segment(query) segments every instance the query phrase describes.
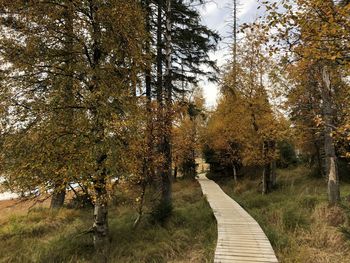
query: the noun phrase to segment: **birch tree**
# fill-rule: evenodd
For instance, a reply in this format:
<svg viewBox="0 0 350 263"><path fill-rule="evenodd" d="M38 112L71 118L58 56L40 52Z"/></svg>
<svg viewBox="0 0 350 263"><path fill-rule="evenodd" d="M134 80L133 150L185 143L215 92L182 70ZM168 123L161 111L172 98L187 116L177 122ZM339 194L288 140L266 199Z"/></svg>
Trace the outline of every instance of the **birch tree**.
<svg viewBox="0 0 350 263"><path fill-rule="evenodd" d="M7 13L3 15L1 51L1 55L8 67L2 73L2 84L12 95L8 101L7 115L8 123L4 154L4 172L9 183L20 191L42 189L51 190L53 182L78 183L88 190L94 204L94 216L91 230L95 247L104 256L108 247L108 202L111 179L116 178L128 173L128 142L132 135L134 115L138 105L135 96L135 84L140 73L144 71L144 60L142 46L145 35L144 31L143 14L138 1L109 1L88 0L84 1L67 1L61 4L54 1L31 2L25 3L21 1L9 3L5 0L2 4ZM68 130L71 121L74 128ZM6 34L11 29L13 34Z"/></svg>
<svg viewBox="0 0 350 263"><path fill-rule="evenodd" d="M335 148L335 141L332 134L337 128L335 125L335 113L337 93L340 86L337 87L336 75L340 68L348 68L349 28L349 10L350 6L348 1L331 1L333 0L321 1L317 0L309 1L298 0L296 1L281 1L286 11L282 12L278 11L278 5L266 3L268 12L267 19L271 25L277 27L277 33L273 34L273 38L276 43L282 47L285 47L286 61L300 60L314 65L318 70L318 75L316 85L312 88L319 93L321 100L321 113L324 136L324 147L326 159L326 174L328 181L328 193L329 201L332 205L340 201L339 178L337 168L337 158Z"/></svg>

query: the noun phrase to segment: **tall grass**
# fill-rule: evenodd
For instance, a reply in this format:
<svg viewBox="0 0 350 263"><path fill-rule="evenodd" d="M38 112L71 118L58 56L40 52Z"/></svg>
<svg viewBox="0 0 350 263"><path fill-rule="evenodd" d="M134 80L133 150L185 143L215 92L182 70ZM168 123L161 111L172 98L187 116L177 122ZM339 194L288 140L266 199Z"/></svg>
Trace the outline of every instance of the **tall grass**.
<svg viewBox="0 0 350 263"><path fill-rule="evenodd" d="M135 209L130 205L120 205L111 209L109 216L111 239L111 247L109 257L109 262L119 262L123 263L134 262L212 262L214 253L216 238L216 229L215 220L207 203L201 194L199 186L196 182L178 181L174 186L174 214L165 225L152 224L146 216L137 229L133 229L133 223L136 217ZM98 262L95 257L90 235L80 234L91 226L92 210L77 210L63 209L55 213L45 208L34 210L27 215L16 215L6 218L0 226L0 262Z"/></svg>
<svg viewBox="0 0 350 263"><path fill-rule="evenodd" d="M242 205L260 224L269 238L280 261L285 262L316 263L327 262L331 263L335 262L346 263L350 262L350 256L349 227L350 209L349 204L345 197L350 194L350 185L347 183L342 183L341 191L343 198L341 205L338 207L328 207L326 182L323 178L319 179L309 176L309 170L304 167L299 167L292 169L278 171L278 189L269 195L262 196L259 191L259 179L242 179L239 183L235 185L232 179L217 180L224 190Z"/></svg>

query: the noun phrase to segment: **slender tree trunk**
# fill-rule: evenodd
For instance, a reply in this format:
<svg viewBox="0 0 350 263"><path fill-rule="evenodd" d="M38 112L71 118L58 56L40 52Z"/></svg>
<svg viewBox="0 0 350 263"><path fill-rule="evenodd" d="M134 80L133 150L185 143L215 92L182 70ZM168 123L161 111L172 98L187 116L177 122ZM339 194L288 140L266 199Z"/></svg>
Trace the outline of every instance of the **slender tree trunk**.
<svg viewBox="0 0 350 263"><path fill-rule="evenodd" d="M158 103L157 112L157 117L159 126L158 129L158 133L160 140L158 147L158 152L166 158L162 166L159 171L161 179L161 194L162 192L161 203L162 205L166 204L171 198L168 194L167 183L167 171L166 169L168 160L166 154L168 149L166 149L167 144L166 139L167 128L165 118L165 113L164 104L163 73L163 42L162 44L163 36L162 38L163 30L163 4L164 0L158 0L157 19L157 56L156 60L157 68L157 105Z"/></svg>
<svg viewBox="0 0 350 263"><path fill-rule="evenodd" d="M164 152L165 161L165 165L162 176L162 203L171 206L172 204L172 146L171 142L172 134L172 114L173 109L172 104L172 60L171 56L172 52L172 48L171 43L172 43L171 30L171 0L166 0L166 31L165 38L166 42L165 57L166 70L165 71L165 80L166 102L166 107L165 126L163 146Z"/></svg>
<svg viewBox="0 0 350 263"><path fill-rule="evenodd" d="M95 184L96 202L95 200L94 211L93 234L93 240L94 246L100 256L103 257L101 261L106 263L107 259L106 257L109 249L108 242L109 229L108 226L108 210L107 193L106 188L105 175L101 175L99 179Z"/></svg>
<svg viewBox="0 0 350 263"><path fill-rule="evenodd" d="M262 186L262 194L268 194L271 190L271 162L267 162L269 148L269 144L266 140L263 144L263 155L266 163L265 163L263 171Z"/></svg>
<svg viewBox="0 0 350 263"><path fill-rule="evenodd" d="M270 165L271 165L271 184L272 188L276 188L277 184L277 180L276 165L276 161L274 161L276 160L272 161Z"/></svg>
<svg viewBox="0 0 350 263"><path fill-rule="evenodd" d="M233 81L234 85L233 89L230 89L231 92L234 96L236 91L235 89L237 89L237 79L238 75L237 64L237 19L238 21L237 14L237 1L239 0L233 0L233 48L232 52L233 58Z"/></svg>
<svg viewBox="0 0 350 263"><path fill-rule="evenodd" d="M146 99L147 99L146 106L147 115L146 117L147 121L146 138L147 148L145 154L144 163L142 189L144 189L141 194L143 198L143 195L148 183L149 183L152 176L154 172L154 149L155 147L153 137L153 121L152 98L152 75L151 68L152 70L151 59L147 59L147 65L145 71L145 77ZM144 7L146 15L146 26L147 32L151 32L151 12L152 12L149 0L144 0ZM145 53L151 56L151 39L147 39L145 45Z"/></svg>
<svg viewBox="0 0 350 263"><path fill-rule="evenodd" d="M93 96L94 100L92 103L91 112L93 125L92 130L94 135L95 141L93 146L96 150L96 166L97 168L94 177L95 179L93 183L95 194L94 214L93 229L93 240L94 246L98 254L102 261L107 261L107 255L109 248L108 208L106 182L107 173L105 163L108 157L107 153L102 149L105 142L105 139L103 117L98 110L100 106L101 100L99 96L100 92L99 74L99 70L101 66L101 58L102 54L101 41L101 27L98 12L98 6L94 2L90 2L90 13L92 28L92 39L93 43L92 48L92 58L93 58L91 66L92 74L91 84L89 88Z"/></svg>
<svg viewBox="0 0 350 263"><path fill-rule="evenodd" d="M268 194L271 190L271 168L270 164L266 164L264 167L263 174L262 193L263 194Z"/></svg>
<svg viewBox="0 0 350 263"><path fill-rule="evenodd" d="M174 171L174 179L176 182L177 178L178 170L178 166L179 165L175 164Z"/></svg>
<svg viewBox="0 0 350 263"><path fill-rule="evenodd" d="M268 162L263 166L262 183L262 194L264 195L269 193L271 189L271 166L270 162ZM262 145L262 152L265 163L266 162L268 157L269 145L268 141L264 141ZM253 126L256 132L260 131L256 121L256 117L254 113L252 113ZM252 106L251 103L250 106Z"/></svg>
<svg viewBox="0 0 350 263"><path fill-rule="evenodd" d="M152 81L151 68L152 68L150 59L147 62L147 66L145 72L145 84L146 88L147 108L147 112L151 112L150 104L152 99ZM151 17L151 9L149 0L145 0L144 3L145 7L144 7L146 14L146 26L147 32L151 32L150 15ZM151 55L151 46L150 39L147 39L145 46L145 50L146 54Z"/></svg>
<svg viewBox="0 0 350 263"><path fill-rule="evenodd" d="M63 207L65 199L66 193L66 189L64 186L63 188L61 184L59 186L55 187L54 192L52 195L50 204L50 208L53 209L59 209Z"/></svg>
<svg viewBox="0 0 350 263"><path fill-rule="evenodd" d="M238 181L237 176L237 172L236 167L234 163L232 163L233 174L234 178L234 182L237 183Z"/></svg>
<svg viewBox="0 0 350 263"><path fill-rule="evenodd" d="M97 166L95 177L96 178L93 183L96 198L94 206L93 236L93 240L94 246L100 256L104 258L107 254L109 250L109 244L108 209L108 200L106 184L107 172L106 173L105 163L108 157L103 151L99 150L98 160L96 160ZM95 146L98 150L101 147L104 139L104 133L102 129L101 130L102 125L97 118L96 122L101 124L95 127Z"/></svg>
<svg viewBox="0 0 350 263"><path fill-rule="evenodd" d="M330 75L329 69L325 65L322 70L323 85L322 90L322 96L323 102L322 104L323 110L325 130L324 139L324 145L326 161L326 173L328 180L328 195L330 204L335 204L340 201L340 197L339 178L337 166L337 160L334 143L334 140L332 136L333 126L333 118L332 95L332 91Z"/></svg>
<svg viewBox="0 0 350 263"><path fill-rule="evenodd" d="M73 85L73 59L74 59L72 54L73 46L73 36L74 32L73 23L73 5L71 1L66 1L66 9L64 13L64 21L65 25L64 29L65 33L64 45L65 57L65 65L64 69L66 74L65 84L63 88L60 89L60 102L63 109L60 113L61 117L61 123L58 124L62 130L68 129L72 129L73 124L74 112L70 108L74 102ZM63 179L60 179L55 182L54 191L51 200L50 209L58 209L62 207L64 203L66 194L66 185Z"/></svg>
<svg viewBox="0 0 350 263"><path fill-rule="evenodd" d="M96 202L94 208L94 220L93 227L94 231L93 240L95 248L99 250L105 250L106 242L107 237L108 239L108 222L107 218L108 214L107 202L104 200L106 197L102 195L97 195L96 200Z"/></svg>
<svg viewBox="0 0 350 263"><path fill-rule="evenodd" d="M157 68L157 99L159 111L161 111L162 106L163 102L163 56L162 52L163 48L162 39L162 16L163 0L158 0L157 21L157 56L156 60ZM161 116L161 112L157 113Z"/></svg>
<svg viewBox="0 0 350 263"><path fill-rule="evenodd" d="M138 209L138 216L134 223L134 228L138 228L137 227L141 221L141 220L143 216L143 210L145 199L146 192L147 186L147 182L146 180L142 183L141 187L142 186L141 192L140 201Z"/></svg>
<svg viewBox="0 0 350 263"><path fill-rule="evenodd" d="M270 164L270 174L271 190L275 188L277 185L277 180L276 165L276 161L273 156L273 158ZM271 150L274 155L276 151L276 143L275 141L271 141L270 144L270 150Z"/></svg>
<svg viewBox="0 0 350 263"><path fill-rule="evenodd" d="M318 140L316 141L315 139L314 144L316 151L317 167L319 171L320 172L322 177L326 176L325 175L325 171L323 163L323 159L321 153L321 146L319 144L320 141Z"/></svg>

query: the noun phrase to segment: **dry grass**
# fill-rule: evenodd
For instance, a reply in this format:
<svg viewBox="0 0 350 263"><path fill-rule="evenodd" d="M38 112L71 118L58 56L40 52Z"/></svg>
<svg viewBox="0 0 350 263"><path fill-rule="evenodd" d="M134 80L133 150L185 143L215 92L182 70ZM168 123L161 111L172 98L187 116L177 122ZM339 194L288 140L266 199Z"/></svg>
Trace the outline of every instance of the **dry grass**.
<svg viewBox="0 0 350 263"><path fill-rule="evenodd" d="M201 194L199 186L196 182L180 181L174 184L175 211L173 215L166 225L153 224L145 217L137 229L132 228L136 215L135 209L129 202L115 207L111 207L109 215L111 242L111 250L109 256L109 262L178 262L212 262L216 239L216 227L215 220L207 203ZM2 218L3 222L0 226L0 262L43 262L47 263L54 262L98 262L91 244L91 236L79 234L90 227L92 217L92 210L81 210L63 209L55 213L44 207L35 209L28 213L24 213L24 207L13 207Z"/></svg>
<svg viewBox="0 0 350 263"><path fill-rule="evenodd" d="M350 191L350 185L346 183L342 183L342 196L344 197L340 206L336 207L329 207L327 201L326 182L322 179L313 178L308 176L309 172L307 168L301 167L290 170L284 170L278 171L279 181L279 186L277 190L271 194L263 197L259 192L259 180L246 179L241 181L238 185L233 186L232 178L218 181L226 192L233 197L256 218L269 238L275 250L280 262L292 263L296 262L305 263L346 263L350 262L350 229L349 224L350 212L350 207L348 202L345 197L349 195Z"/></svg>

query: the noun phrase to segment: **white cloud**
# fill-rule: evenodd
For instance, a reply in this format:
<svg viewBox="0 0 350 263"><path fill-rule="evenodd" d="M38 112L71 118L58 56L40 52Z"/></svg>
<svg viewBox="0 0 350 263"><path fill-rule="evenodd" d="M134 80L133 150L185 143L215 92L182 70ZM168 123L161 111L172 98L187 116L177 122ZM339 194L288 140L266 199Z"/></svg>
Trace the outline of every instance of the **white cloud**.
<svg viewBox="0 0 350 263"><path fill-rule="evenodd" d="M257 7L258 5L257 0L246 0L241 3L240 5L240 9L239 18L241 18L245 19L246 17L247 16L256 15L257 11Z"/></svg>
<svg viewBox="0 0 350 263"><path fill-rule="evenodd" d="M216 106L218 97L219 97L219 91L218 86L214 83L206 83L208 82L204 83L203 94L206 100L206 106L209 108L213 108Z"/></svg>
<svg viewBox="0 0 350 263"><path fill-rule="evenodd" d="M204 16L209 16L218 11L218 5L214 2L209 2L208 4L204 5L202 9L201 10L201 15Z"/></svg>

